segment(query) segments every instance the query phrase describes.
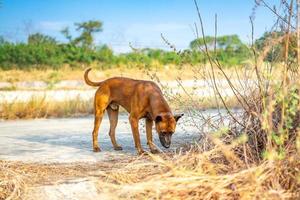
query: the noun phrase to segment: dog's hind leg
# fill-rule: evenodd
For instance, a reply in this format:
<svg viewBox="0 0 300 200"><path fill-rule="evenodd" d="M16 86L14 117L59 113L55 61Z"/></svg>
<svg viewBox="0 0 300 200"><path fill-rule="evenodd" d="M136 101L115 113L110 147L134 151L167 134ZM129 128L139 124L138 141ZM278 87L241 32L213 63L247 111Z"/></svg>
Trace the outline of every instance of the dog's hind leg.
<svg viewBox="0 0 300 200"><path fill-rule="evenodd" d="M101 124L104 112L108 104L109 97L107 95L103 95L99 94L96 93L94 105L95 113L94 127L92 135L93 143L93 151L96 152L100 152L101 150L98 143L98 133L100 125Z"/></svg>
<svg viewBox="0 0 300 200"><path fill-rule="evenodd" d="M109 135L111 139L111 140L114 150L122 150L122 148L121 146L117 144L115 136L115 130L117 125L118 119L118 111L119 107L117 106L108 106L107 108L108 118L109 116L110 126Z"/></svg>
<svg viewBox="0 0 300 200"><path fill-rule="evenodd" d="M93 143L93 151L95 152L99 152L101 151L98 143L98 131L103 117L104 111L96 110L95 113L94 127L92 135Z"/></svg>

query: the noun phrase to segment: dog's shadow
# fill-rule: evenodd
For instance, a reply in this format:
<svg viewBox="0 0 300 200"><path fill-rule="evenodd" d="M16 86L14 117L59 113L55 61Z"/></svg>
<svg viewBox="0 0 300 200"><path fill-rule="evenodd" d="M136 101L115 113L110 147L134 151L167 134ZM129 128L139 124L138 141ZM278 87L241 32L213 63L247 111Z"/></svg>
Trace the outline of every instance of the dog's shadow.
<svg viewBox="0 0 300 200"><path fill-rule="evenodd" d="M51 135L47 134L45 135L39 134L41 135L35 135L21 136L13 139L17 139L21 142L22 141L26 141L27 147L25 151L29 153L30 151L35 152L40 148L42 150L48 148L52 148L52 150L58 149L62 147L71 148L79 153L87 153L92 152L92 138L91 133L78 134L62 133L56 133L55 135ZM131 154L136 152L134 145L132 134L129 132L122 132L117 134L117 142L121 145L123 149L122 153L129 153ZM107 152L115 152L112 146L110 138L107 133L101 135L101 132L99 135L99 144L102 151ZM146 144L146 138L141 136L141 139L144 147L147 148L144 144ZM16 149L19 153L22 152L22 149ZM29 145L32 146L32 149L28 148Z"/></svg>
<svg viewBox="0 0 300 200"><path fill-rule="evenodd" d="M90 155L93 153L92 148L92 136L90 132L75 131L73 132L67 131L69 132L55 130L52 135L51 132L43 135L42 133L31 135L33 134L24 135L17 137L13 137L22 145L18 145L14 150L18 154L32 153L32 154L51 151L52 152L62 152L66 149L66 152L71 152L83 155L89 154ZM117 130L116 135L117 142L122 146L123 150L117 152L113 149L110 138L107 132L103 132L103 130L99 132L99 139L98 139L102 152L118 153L127 154L136 154L136 150L134 144L132 133L128 130ZM172 142L173 144L169 150L173 150L181 144L193 140L190 134L178 134L178 133L173 136ZM148 151L149 149L146 140L146 134L141 126L140 134L141 142L144 150ZM168 151L165 149L161 146L156 132L153 129L153 134L154 142L158 148L164 151Z"/></svg>

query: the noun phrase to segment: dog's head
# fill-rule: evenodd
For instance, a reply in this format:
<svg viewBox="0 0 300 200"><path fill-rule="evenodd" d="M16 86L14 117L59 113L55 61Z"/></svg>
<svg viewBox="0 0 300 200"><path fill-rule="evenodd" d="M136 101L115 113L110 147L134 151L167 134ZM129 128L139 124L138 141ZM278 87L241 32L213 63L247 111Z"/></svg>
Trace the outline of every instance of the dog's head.
<svg viewBox="0 0 300 200"><path fill-rule="evenodd" d="M158 133L161 144L166 148L169 148L171 143L171 139L172 135L175 131L176 126L177 122L183 115L184 114L173 115L170 113L163 113L155 117L155 125L157 133Z"/></svg>

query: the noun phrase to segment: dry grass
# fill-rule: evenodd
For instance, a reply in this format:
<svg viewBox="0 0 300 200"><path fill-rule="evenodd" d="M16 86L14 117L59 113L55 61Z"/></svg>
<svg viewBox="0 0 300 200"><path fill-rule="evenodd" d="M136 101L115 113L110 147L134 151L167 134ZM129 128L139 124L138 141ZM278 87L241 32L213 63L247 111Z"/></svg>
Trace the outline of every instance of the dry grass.
<svg viewBox="0 0 300 200"><path fill-rule="evenodd" d="M49 69L45 70L32 70L28 71L18 70L14 70L0 71L0 81L9 82L13 83L20 81L43 81L47 82L53 80L51 81L70 80L83 80L83 76L84 68L80 69L71 69L67 67L63 67L62 69L56 70ZM134 68L112 68L114 69L98 70L94 70L93 77L97 80L101 80L112 77L117 76L121 76L142 79L148 79L144 69ZM174 80L175 77L183 71L178 69L174 66L168 66L157 70L149 70L152 71L158 71L161 76L165 80ZM193 73L188 67L185 69L183 69L185 72L184 78L187 79L193 78ZM169 70L172 70L172 75L168 74Z"/></svg>
<svg viewBox="0 0 300 200"><path fill-rule="evenodd" d="M14 102L0 102L0 119L8 120L21 119L47 118L54 117L69 117L84 116L88 115L93 114L93 99L87 100L83 100L80 98L68 100L60 101L48 100L44 97L37 97L33 96L29 101L23 102L18 101ZM194 107L196 110L205 109L217 108L219 104L219 108L223 108L220 101L216 102L214 98L195 98L194 101L197 101L197 107ZM183 96L180 97L181 101L180 102L175 99L170 99L170 106L177 112L181 112L187 109L189 105L190 100L189 97ZM227 106L232 108L239 107L239 103L234 97L226 99ZM119 112L126 112L122 107Z"/></svg>
<svg viewBox="0 0 300 200"><path fill-rule="evenodd" d="M153 157L153 161L142 165L130 165L126 168L108 173L109 183L103 181L99 181L98 190L112 194L112 199L295 199L300 196L299 172L295 173L295 168L299 169L300 164L296 157L292 157L285 161L271 162L264 162L256 166L247 167L245 166L239 166L235 163L229 164L220 160L225 160L218 155L214 150L209 153L189 153L169 158Z"/></svg>
<svg viewBox="0 0 300 200"><path fill-rule="evenodd" d="M1 168L0 173L0 199L15 199L16 197L20 197L24 192L24 187L25 185L20 175L18 174L13 170L9 169L9 167L3 162L1 162L0 167Z"/></svg>
<svg viewBox="0 0 300 200"><path fill-rule="evenodd" d="M178 67L178 66L169 65L163 67L150 69L128 68L116 68L101 70L93 70L94 72L90 75L96 80L101 80L112 77L116 76L120 76L133 78L140 79L150 79L146 72L151 74L156 73L158 77L162 80L175 80L179 77L183 80L193 80L195 77L195 71L202 69L204 69L208 66L191 66L187 65ZM0 82L8 82L13 83L21 81L43 81L48 82L50 81L55 82L63 80L83 80L83 74L85 67L81 69L72 69L68 67L62 67L58 70L49 69L45 70L30 70L26 71L22 70L0 70ZM240 67L236 68L232 67L224 70L229 77L235 79L242 76L245 72L246 67ZM216 78L224 78L221 73L216 73ZM275 69L279 73L281 71ZM254 78L253 76L248 78Z"/></svg>
<svg viewBox="0 0 300 200"><path fill-rule="evenodd" d="M98 163L93 164L83 163L59 164L51 164L29 163L2 161L0 161L0 199L22 199L25 195L28 188L41 185L45 185L58 184L67 180L77 178L90 176L99 177L103 177L104 172L108 170L112 170L126 164L130 159L129 160L117 162L114 160Z"/></svg>
<svg viewBox="0 0 300 200"><path fill-rule="evenodd" d="M32 97L29 101L25 102L2 102L0 105L0 119L23 119L36 118L59 117L64 117L79 116L88 115L93 113L93 103L92 98L90 101L86 101L79 98L70 100L60 101L56 101L46 100L46 98L36 97Z"/></svg>
<svg viewBox="0 0 300 200"><path fill-rule="evenodd" d="M127 160L115 160L93 164L83 163L59 164L49 164L10 162L0 161L0 199L16 199L24 197L25 194L30 196L27 192L27 188L44 185L53 185L62 183L68 180L84 177L93 177L97 179L95 183L99 193L104 194L112 199L228 199L296 199L300 197L299 169L300 169L299 155L294 154L285 160L271 161L265 161L257 165L247 166L241 162L231 161L222 152L223 146L215 147L209 151L201 152L199 147L193 149L184 153L178 153L174 155L144 156L137 158L130 158Z"/></svg>

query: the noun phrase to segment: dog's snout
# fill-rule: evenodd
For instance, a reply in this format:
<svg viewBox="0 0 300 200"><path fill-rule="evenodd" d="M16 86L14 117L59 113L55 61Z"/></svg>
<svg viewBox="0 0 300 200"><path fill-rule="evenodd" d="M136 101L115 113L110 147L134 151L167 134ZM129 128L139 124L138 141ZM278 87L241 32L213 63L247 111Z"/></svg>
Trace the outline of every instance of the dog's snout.
<svg viewBox="0 0 300 200"><path fill-rule="evenodd" d="M161 134L160 134L159 138L161 143L163 147L168 148L170 147L171 143L171 136L173 135L169 134L163 133Z"/></svg>
<svg viewBox="0 0 300 200"><path fill-rule="evenodd" d="M166 145L163 147L168 148L170 147L170 144L164 144Z"/></svg>

